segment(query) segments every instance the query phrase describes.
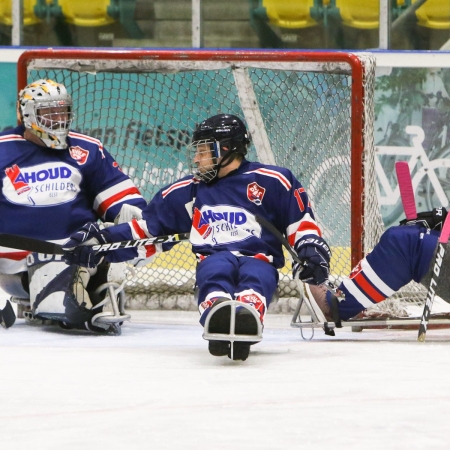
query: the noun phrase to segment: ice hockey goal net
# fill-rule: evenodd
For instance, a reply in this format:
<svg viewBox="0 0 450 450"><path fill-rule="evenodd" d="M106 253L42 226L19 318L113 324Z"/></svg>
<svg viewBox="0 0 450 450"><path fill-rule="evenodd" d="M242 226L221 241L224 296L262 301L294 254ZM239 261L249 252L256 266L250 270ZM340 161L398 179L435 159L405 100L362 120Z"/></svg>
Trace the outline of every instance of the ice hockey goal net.
<svg viewBox="0 0 450 450"><path fill-rule="evenodd" d="M39 78L51 78L66 85L73 98L76 115L74 129L102 140L106 148L134 181L148 201L162 187L187 173L186 146L197 123L212 115L224 112L238 115L246 120L252 139L249 159L289 167L309 192L317 218L333 251L331 270L335 282L345 275L377 241L383 230L376 194L374 163L373 125L375 69L374 57L370 53L271 51L171 51L134 50L112 51L88 50L32 50L23 53L18 64L18 89ZM134 297L133 307L192 308L195 262L188 243L181 243L170 252L159 255L152 264L140 270L126 288ZM296 302L296 287L292 280L288 263L281 272L280 297Z"/></svg>

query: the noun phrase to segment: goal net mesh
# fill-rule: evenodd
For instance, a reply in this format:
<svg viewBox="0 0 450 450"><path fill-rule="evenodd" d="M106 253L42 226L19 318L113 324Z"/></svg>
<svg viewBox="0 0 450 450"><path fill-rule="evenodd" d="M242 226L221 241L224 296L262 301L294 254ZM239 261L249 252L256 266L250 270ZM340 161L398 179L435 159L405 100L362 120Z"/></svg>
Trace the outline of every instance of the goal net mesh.
<svg viewBox="0 0 450 450"><path fill-rule="evenodd" d="M245 120L252 138L248 159L288 167L307 189L318 221L332 250L331 275L336 283L352 269L351 247L360 244L363 253L371 249L382 233L383 226L377 201L373 142L375 63L371 54L359 54L363 97L355 98L355 68L347 60L325 59L316 60L307 53L298 53L292 58L255 61L247 60L237 51L235 60L230 56L225 60L192 57L187 60L152 57L130 57L111 53L107 59L88 55L59 58L56 50L51 58L35 58L28 61L26 71L26 83L41 78L49 78L64 84L72 95L76 116L73 128L100 140L138 187L145 199L150 200L160 188L189 173L186 149L196 125L207 117L220 113L236 114ZM133 308L196 309L193 293L196 262L187 242L181 242L169 252L158 255L151 265L139 269L126 286L129 305ZM298 300L297 284L292 280L290 263L287 257L287 264L280 272L279 300L273 302L272 309L285 312L293 310ZM363 150L359 163L364 169L359 180L352 179L352 155L357 139L354 135L360 133ZM414 287L408 290L406 298L419 300L425 296ZM352 206L352 195L360 195L362 208ZM355 238L355 221L363 224ZM355 117L355 105L359 107L361 117Z"/></svg>

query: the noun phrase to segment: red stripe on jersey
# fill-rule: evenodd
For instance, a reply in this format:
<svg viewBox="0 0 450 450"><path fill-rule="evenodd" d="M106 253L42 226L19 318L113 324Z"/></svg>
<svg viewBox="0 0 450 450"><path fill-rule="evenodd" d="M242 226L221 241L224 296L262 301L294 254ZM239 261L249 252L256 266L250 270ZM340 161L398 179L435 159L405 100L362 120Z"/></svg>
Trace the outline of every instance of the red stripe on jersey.
<svg viewBox="0 0 450 450"><path fill-rule="evenodd" d="M297 230L293 233L288 236L289 245L294 246L296 239L296 233L299 232L316 231L318 235L318 236L322 237L322 234L320 228L314 223L306 220L301 222Z"/></svg>
<svg viewBox="0 0 450 450"><path fill-rule="evenodd" d="M267 257L266 255L260 253L253 256L256 259L262 260L262 261L270 263L270 261Z"/></svg>
<svg viewBox="0 0 450 450"><path fill-rule="evenodd" d="M144 238L148 237L145 232L139 225L136 219L132 219L131 224L131 225L133 229L141 239ZM144 246L146 250L146 256L147 258L151 256L156 253L156 247L154 244L150 244Z"/></svg>
<svg viewBox="0 0 450 450"><path fill-rule="evenodd" d="M312 230L310 231L316 231L321 238L322 236L322 234L320 229L315 223L307 221L302 221L299 226L298 231L301 232Z"/></svg>
<svg viewBox="0 0 450 450"><path fill-rule="evenodd" d="M19 135L8 135L0 137L0 142L5 141L20 140L24 140L26 139Z"/></svg>
<svg viewBox="0 0 450 450"><path fill-rule="evenodd" d="M23 251L25 252L0 252L0 258L11 259L9 260L19 261L27 257L31 252Z"/></svg>
<svg viewBox="0 0 450 450"><path fill-rule="evenodd" d="M156 253L156 249L155 245L151 244L152 245L147 245L145 246L146 252L146 258L147 258L155 254Z"/></svg>
<svg viewBox="0 0 450 450"><path fill-rule="evenodd" d="M127 196L136 194L141 195L139 190L135 187L130 188L122 191L110 197L101 203L98 208L97 211L100 217L102 217L110 206L115 203Z"/></svg>
<svg viewBox="0 0 450 450"><path fill-rule="evenodd" d="M291 185L287 178L278 172L272 170L261 168L250 172L254 172L261 173L263 174L273 176L279 179L282 184L284 185L287 190L290 190L292 186Z"/></svg>
<svg viewBox="0 0 450 450"><path fill-rule="evenodd" d="M373 287L365 277L362 271L355 276L352 280L364 293L368 297L373 301L377 303L383 301L386 297Z"/></svg>
<svg viewBox="0 0 450 450"><path fill-rule="evenodd" d="M101 141L93 137L78 133L71 131L70 133L69 131L69 136L72 137L79 139L86 140L84 141L92 142L96 144L100 147L103 147Z"/></svg>
<svg viewBox="0 0 450 450"><path fill-rule="evenodd" d="M131 225L133 229L139 237L140 239L148 237L145 233L145 232L139 225L136 219L132 219L131 224Z"/></svg>
<svg viewBox="0 0 450 450"><path fill-rule="evenodd" d="M165 198L168 194L177 189L188 185L195 181L193 180L195 179L189 179L191 180L187 180L179 182L178 182L170 186L169 188L162 192L162 197Z"/></svg>

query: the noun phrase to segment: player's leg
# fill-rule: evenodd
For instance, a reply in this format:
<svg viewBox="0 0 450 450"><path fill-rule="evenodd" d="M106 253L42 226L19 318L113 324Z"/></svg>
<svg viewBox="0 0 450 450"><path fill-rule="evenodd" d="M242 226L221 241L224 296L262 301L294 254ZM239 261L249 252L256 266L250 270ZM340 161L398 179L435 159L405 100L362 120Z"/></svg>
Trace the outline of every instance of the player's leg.
<svg viewBox="0 0 450 450"><path fill-rule="evenodd" d="M251 335L256 335L258 330L258 319L263 326L265 314L278 285L278 272L275 267L268 263L255 258L241 257L239 260L239 280L235 291L236 300L255 309L259 318L256 319L254 314L248 309L241 306L236 308L236 334ZM236 342L234 348L235 359L246 359L249 353L250 346L257 342Z"/></svg>
<svg viewBox="0 0 450 450"><path fill-rule="evenodd" d="M230 253L225 251L208 256L198 264L196 274L196 281L198 289L198 304L200 315L200 322L203 327L208 315L212 314L209 321L209 327L207 331L211 333L226 334L230 333L231 306L224 306L213 311L213 306L217 306L224 301L229 301L234 299L235 286L238 280L239 269L238 258ZM215 356L223 356L228 354L230 347L230 341L224 341L210 340L208 346L210 353Z"/></svg>
<svg viewBox="0 0 450 450"><path fill-rule="evenodd" d="M386 299L412 280L420 282L429 269L437 243L439 233L415 226L400 226L389 228L382 236L379 242L369 254L354 268L349 276L340 284L339 289L344 294L344 299L338 302L339 315L342 320L348 320L364 310ZM330 305L332 294L327 292L327 300Z"/></svg>

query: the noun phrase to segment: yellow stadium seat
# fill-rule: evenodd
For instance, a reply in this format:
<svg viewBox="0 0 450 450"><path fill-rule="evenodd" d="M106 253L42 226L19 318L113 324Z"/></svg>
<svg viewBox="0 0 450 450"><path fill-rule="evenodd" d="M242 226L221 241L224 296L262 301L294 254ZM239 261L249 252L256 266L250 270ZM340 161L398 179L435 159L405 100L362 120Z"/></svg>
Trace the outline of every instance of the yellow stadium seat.
<svg viewBox="0 0 450 450"><path fill-rule="evenodd" d="M349 27L361 29L375 29L379 27L379 12L380 4L379 0L335 0L335 5L339 10L339 14L344 25Z"/></svg>
<svg viewBox="0 0 450 450"><path fill-rule="evenodd" d="M317 21L312 18L310 14L310 10L314 5L314 0L262 0L262 5L266 10L267 16L271 24L283 28L289 28L293 29L300 28L305 28L317 25Z"/></svg>
<svg viewBox="0 0 450 450"><path fill-rule="evenodd" d="M40 20L34 13L34 7L36 3L36 0L23 0L23 25L27 26L36 24L40 22ZM10 26L12 25L12 0L0 0L0 23Z"/></svg>
<svg viewBox="0 0 450 450"><path fill-rule="evenodd" d="M416 10L416 16L418 21L418 25L428 28L437 29L450 29L450 0L428 0Z"/></svg>
<svg viewBox="0 0 450 450"><path fill-rule="evenodd" d="M102 26L114 23L116 21L107 14L107 9L110 3L110 0L58 0L58 3L61 8L66 21L77 26L92 27Z"/></svg>

